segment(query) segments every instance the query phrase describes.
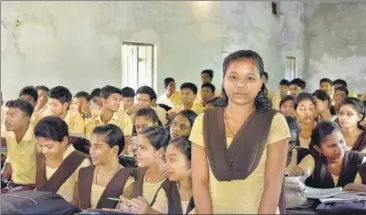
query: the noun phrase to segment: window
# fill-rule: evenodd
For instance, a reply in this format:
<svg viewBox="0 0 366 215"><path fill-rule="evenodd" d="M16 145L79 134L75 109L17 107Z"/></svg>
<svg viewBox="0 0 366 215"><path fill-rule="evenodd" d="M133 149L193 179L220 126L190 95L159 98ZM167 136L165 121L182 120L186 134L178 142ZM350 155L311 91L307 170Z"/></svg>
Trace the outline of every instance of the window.
<svg viewBox="0 0 366 215"><path fill-rule="evenodd" d="M296 58L294 57L286 57L285 68L285 76L287 80L293 80L294 78L298 78L298 74L296 68Z"/></svg>
<svg viewBox="0 0 366 215"><path fill-rule="evenodd" d="M155 53L153 44L135 43L127 42L123 42L122 47L122 79L123 87L128 86L136 90L140 87L145 85L151 87L155 89L155 61Z"/></svg>

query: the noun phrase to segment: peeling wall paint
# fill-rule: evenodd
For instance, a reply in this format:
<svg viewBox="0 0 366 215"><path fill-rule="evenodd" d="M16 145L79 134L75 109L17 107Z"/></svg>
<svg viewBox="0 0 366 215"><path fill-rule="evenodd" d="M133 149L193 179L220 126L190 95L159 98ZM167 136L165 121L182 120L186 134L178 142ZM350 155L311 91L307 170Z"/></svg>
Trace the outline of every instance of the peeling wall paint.
<svg viewBox="0 0 366 215"><path fill-rule="evenodd" d="M311 5L307 7L306 11L308 19L306 24L305 39L305 51L308 57L307 73L305 76L312 90L317 89L319 79L326 77L333 79L341 78L347 80L350 90L360 93L366 92L366 2L355 2L353 3L322 3L315 5Z"/></svg>
<svg viewBox="0 0 366 215"><path fill-rule="evenodd" d="M1 33L1 86L5 100L16 97L21 87L25 85L34 85L45 84L50 87L61 84L69 88L74 93L80 90L90 91L95 87L101 87L107 84L121 86L121 41L151 42L156 44L158 52L158 93L163 91L163 77L172 76L178 80L178 84L188 80L200 85L200 73L203 69L212 68L215 72L214 83L217 88L221 88L222 72L222 53L234 51L241 49L253 49L263 56L266 68L272 76L279 80L283 75L280 56L278 52L281 46L280 41L279 18L271 14L271 2L202 2L188 1L170 2L161 1L157 2L139 1L79 2L2 2L1 13L2 28ZM270 84L270 88L277 88L277 80Z"/></svg>

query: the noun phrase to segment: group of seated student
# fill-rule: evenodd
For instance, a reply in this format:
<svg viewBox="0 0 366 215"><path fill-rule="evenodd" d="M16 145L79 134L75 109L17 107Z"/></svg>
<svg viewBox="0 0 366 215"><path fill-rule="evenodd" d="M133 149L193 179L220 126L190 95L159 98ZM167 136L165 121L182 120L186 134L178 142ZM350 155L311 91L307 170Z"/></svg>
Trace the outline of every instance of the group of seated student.
<svg viewBox="0 0 366 215"><path fill-rule="evenodd" d="M295 79L289 83L287 80L281 80L280 85L280 95L272 99L273 103L277 102L281 98L278 107L279 111L285 116L291 133L291 138L289 142L286 170L289 176L304 176L306 185L311 187L320 188L327 188L342 187L346 191L357 191L366 192L366 166L365 162L366 144L366 125L365 121L366 111L365 102L355 96L355 94L350 95L346 82L339 79L333 82L329 79L325 78L320 81L319 90L314 91L312 94L305 92L306 83L301 80Z"/></svg>
<svg viewBox="0 0 366 215"><path fill-rule="evenodd" d="M7 183L0 192L4 193L31 190L53 192L59 194L68 202L82 209L109 209L116 212L178 214L194 213L194 205L192 195L191 164L191 143L188 139L197 113L187 108L177 108L178 112L168 121L169 115L164 111L165 126L159 116L159 107L156 103L156 95L152 88L145 86L136 91L137 103L133 104L135 93L132 88L119 89L111 86L94 89L91 95L83 91L79 92L73 97L67 88L60 86L50 89L42 86L37 88L29 87L22 89L18 99L6 102L4 110L5 114L2 130L2 141L7 147L6 158L2 173L2 181ZM85 135L89 142L89 153L85 154L77 150L72 141L73 135ZM181 93L182 105L188 100L195 102L197 91L192 84L187 86L193 92ZM136 166L131 167L124 166L120 159L121 155L136 157ZM207 92L203 91L203 102L208 100ZM216 91L209 86L211 93ZM35 113L40 118L34 119Z"/></svg>

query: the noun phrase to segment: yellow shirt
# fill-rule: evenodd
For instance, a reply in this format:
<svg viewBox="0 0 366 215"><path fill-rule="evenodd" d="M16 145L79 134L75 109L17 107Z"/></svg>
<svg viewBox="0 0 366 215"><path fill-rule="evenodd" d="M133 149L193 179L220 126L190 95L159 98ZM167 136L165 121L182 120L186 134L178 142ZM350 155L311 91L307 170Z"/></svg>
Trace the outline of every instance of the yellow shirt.
<svg viewBox="0 0 366 215"><path fill-rule="evenodd" d="M91 189L91 195L90 199L91 205L91 209L96 209L98 203L102 195L106 188L106 186L104 186L98 185L93 183ZM134 179L131 175L127 180L125 185L124 188L124 189L128 187L133 183L134 183ZM117 208L119 208L118 204L116 207ZM122 193L121 194L122 196Z"/></svg>
<svg viewBox="0 0 366 215"><path fill-rule="evenodd" d="M157 103L164 104L168 106L173 107L179 105L183 104L182 103L181 98L181 93L179 92L175 92L175 94L174 92L170 98L168 98L166 93L165 93L159 97L159 99Z"/></svg>
<svg viewBox="0 0 366 215"><path fill-rule="evenodd" d="M269 90L268 91L268 97L270 101L272 100L275 95L275 93L273 91Z"/></svg>
<svg viewBox="0 0 366 215"><path fill-rule="evenodd" d="M196 101L195 101L191 109L194 112L198 115L199 115L204 112L204 108L200 102ZM169 112L178 113L181 111L185 110L184 109L183 105L179 105L181 106L176 106L172 108Z"/></svg>
<svg viewBox="0 0 366 215"><path fill-rule="evenodd" d="M22 140L17 144L16 138L14 132L8 132L6 138L8 151L7 154L7 158L6 162L11 164L13 170L12 177L13 182L17 184L27 185L31 184L35 184L36 168L36 156L38 152L38 146L35 137L33 133L33 127L30 125Z"/></svg>
<svg viewBox="0 0 366 215"><path fill-rule="evenodd" d="M3 125L6 111L5 112L5 107L1 107L1 125Z"/></svg>
<svg viewBox="0 0 366 215"><path fill-rule="evenodd" d="M197 103L201 104L202 103L201 90L203 89L200 89L197 95L197 97L195 101L195 103ZM217 89L216 88L214 95L215 93L214 97L220 97L221 96L221 92Z"/></svg>
<svg viewBox="0 0 366 215"><path fill-rule="evenodd" d="M48 103L44 105L40 110L36 111L35 112L39 113L42 117L46 116L51 115L50 107Z"/></svg>
<svg viewBox="0 0 366 215"><path fill-rule="evenodd" d="M77 183L78 179L79 170L82 168L90 166L91 164L88 158L86 158L74 172L61 186L57 192L57 194L61 195L67 202L71 202L74 198L75 184ZM46 167L46 177L48 181L57 170L58 168L53 169L47 166ZM64 160L76 149L72 146L74 145L69 145L69 146L66 150L63 156L63 160Z"/></svg>
<svg viewBox="0 0 366 215"><path fill-rule="evenodd" d="M167 112L162 108L158 106L156 107L152 107L152 109L154 109L157 114L159 119L163 125L164 126L168 123L167 116Z"/></svg>
<svg viewBox="0 0 366 215"><path fill-rule="evenodd" d="M267 147L265 147L262 156L256 169L244 180L218 181L209 167L209 187L213 209L213 213L236 214L257 214L265 184L265 166L267 158ZM267 142L267 145L271 144L290 138L290 131L285 118L282 114L278 113L273 118ZM194 125L191 132L190 140L195 144L202 147L205 147L203 132L203 114L196 118ZM227 138L227 146L229 147L233 139L233 138ZM279 213L278 209L276 213Z"/></svg>
<svg viewBox="0 0 366 215"><path fill-rule="evenodd" d="M305 171L308 177L309 177L312 175L315 168L315 162L313 157L311 156L313 155L306 155L301 161L298 166L303 170ZM362 184L362 179L358 172L355 178L354 183L358 184ZM339 183L338 182L339 176L334 175L332 174L333 179L335 184Z"/></svg>
<svg viewBox="0 0 366 215"><path fill-rule="evenodd" d="M165 180L159 181L161 182L153 183L146 182L145 178L144 177L142 193L144 198L151 204L151 201L152 203L154 197L159 189L161 185Z"/></svg>
<svg viewBox="0 0 366 215"><path fill-rule="evenodd" d="M162 214L168 214L168 209L169 211L168 204L168 199L164 189L160 189L158 193L155 201L153 205L152 204L152 209L157 211L161 213ZM181 205L183 212L183 214L186 214L187 208L189 204L189 201L181 201ZM188 214L196 214L195 209L194 209Z"/></svg>
<svg viewBox="0 0 366 215"><path fill-rule="evenodd" d="M133 125L131 118L123 111L119 111L121 112L115 112L112 117L107 124L113 124L119 127L123 132L124 136L130 136L132 135ZM85 130L85 136L90 140L93 130L95 127L105 125L102 121L101 118L100 114L99 114L86 123Z"/></svg>
<svg viewBox="0 0 366 215"><path fill-rule="evenodd" d="M67 123L70 135L75 134L79 135L83 135L84 134L85 124L83 118L79 117L81 116L75 112L69 111L68 111L64 119L65 122Z"/></svg>
<svg viewBox="0 0 366 215"><path fill-rule="evenodd" d="M276 95L274 97L273 95L272 101L273 109L278 110L280 109L279 105L280 107L281 97L282 96Z"/></svg>
<svg viewBox="0 0 366 215"><path fill-rule="evenodd" d="M40 120L44 117L43 116L41 112L33 112L32 116L30 120L32 126L35 127L36 125L39 121Z"/></svg>

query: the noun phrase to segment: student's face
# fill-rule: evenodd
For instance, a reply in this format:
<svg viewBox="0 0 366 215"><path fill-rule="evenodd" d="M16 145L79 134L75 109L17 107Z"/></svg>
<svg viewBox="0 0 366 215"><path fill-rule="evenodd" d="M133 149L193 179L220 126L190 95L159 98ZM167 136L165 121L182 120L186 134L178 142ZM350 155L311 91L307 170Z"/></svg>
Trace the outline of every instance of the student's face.
<svg viewBox="0 0 366 215"><path fill-rule="evenodd" d="M167 87L167 90L169 94L173 94L176 90L176 83L173 81L172 83L171 81Z"/></svg>
<svg viewBox="0 0 366 215"><path fill-rule="evenodd" d="M285 85L280 85L280 96L283 97L287 95L288 93L289 87Z"/></svg>
<svg viewBox="0 0 366 215"><path fill-rule="evenodd" d="M290 138L289 143L288 152L292 152L292 151L296 146L296 142L298 138L298 131L299 133L298 129L290 129L291 136L291 140Z"/></svg>
<svg viewBox="0 0 366 215"><path fill-rule="evenodd" d="M322 82L320 85L320 90L327 92L330 96L333 95L333 90L332 85L327 82Z"/></svg>
<svg viewBox="0 0 366 215"><path fill-rule="evenodd" d="M137 94L137 99L138 105L142 107L143 108L150 108L152 106L152 102L149 95L147 94Z"/></svg>
<svg viewBox="0 0 366 215"><path fill-rule="evenodd" d="M58 100L53 98L51 98L49 99L50 109L52 113L52 115L60 117L58 116L60 116L67 112L68 106L69 104L67 102L63 104Z"/></svg>
<svg viewBox="0 0 366 215"><path fill-rule="evenodd" d="M205 102L214 97L215 95L210 88L206 87L202 88L201 89L201 93L200 91L201 95L202 101Z"/></svg>
<svg viewBox="0 0 366 215"><path fill-rule="evenodd" d="M118 153L118 146L115 146L111 148L105 141L105 139L103 135L99 135L93 134L91 138L90 153L90 155L92 162L95 166L108 164L112 159L117 159Z"/></svg>
<svg viewBox="0 0 366 215"><path fill-rule="evenodd" d="M19 98L23 100L28 101L34 108L37 102L32 96L24 94L25 95L20 96Z"/></svg>
<svg viewBox="0 0 366 215"><path fill-rule="evenodd" d="M82 97L78 97L80 98L74 98L74 107L76 111L80 114L82 113L82 108L83 106L88 105L89 107L90 103L91 102L88 102L86 98Z"/></svg>
<svg viewBox="0 0 366 215"><path fill-rule="evenodd" d="M134 98L128 97L123 97L122 100L124 107L125 111L126 110L134 105Z"/></svg>
<svg viewBox="0 0 366 215"><path fill-rule="evenodd" d="M231 63L230 64L224 76L224 80L223 85L230 103L231 102L238 105L253 104L256 96L260 91L263 84L263 80L260 76L258 69L257 70L255 61L247 59L239 59L241 60L236 60Z"/></svg>
<svg viewBox="0 0 366 215"><path fill-rule="evenodd" d="M343 87L343 85L341 84L334 84L333 87L335 89L340 88L338 87Z"/></svg>
<svg viewBox="0 0 366 215"><path fill-rule="evenodd" d="M196 98L196 94L194 94L192 90L188 88L184 88L183 90L182 88L181 95L181 99L183 104L188 105L193 104L193 102L194 102Z"/></svg>
<svg viewBox="0 0 366 215"><path fill-rule="evenodd" d="M181 114L180 114L176 116L173 121L170 128L170 135L172 139L177 137L180 136L189 136L192 128L188 119L188 118Z"/></svg>
<svg viewBox="0 0 366 215"><path fill-rule="evenodd" d="M140 133L137 137L137 143L136 158L138 165L138 167L147 168L155 164L160 163L163 159L164 151L163 149L159 150L158 150L153 146L145 135L141 134Z"/></svg>
<svg viewBox="0 0 366 215"><path fill-rule="evenodd" d="M345 141L343 135L339 132L338 131L329 135L321 142L320 147L320 152L327 160L329 164L338 162L342 160L344 156L345 146L344 147Z"/></svg>
<svg viewBox="0 0 366 215"><path fill-rule="evenodd" d="M291 100L287 100L289 101L284 102L280 108L280 112L284 115L286 116L290 116L295 117L295 115L294 102Z"/></svg>
<svg viewBox="0 0 366 215"><path fill-rule="evenodd" d="M30 120L30 118L19 108L8 108L5 114L4 122L6 130L9 131L15 131L22 127L24 125L28 125Z"/></svg>
<svg viewBox="0 0 366 215"><path fill-rule="evenodd" d="M103 103L102 102L102 98L98 96L94 96L92 99L92 102L98 106L98 107L102 107Z"/></svg>
<svg viewBox="0 0 366 215"><path fill-rule="evenodd" d="M140 134L145 128L150 127L154 125L153 120L148 117L142 116L140 116L135 118L135 125L137 134Z"/></svg>
<svg viewBox="0 0 366 215"><path fill-rule="evenodd" d="M340 90L336 90L334 94L334 98L335 104L336 106L340 106L344 101L347 96L344 92Z"/></svg>
<svg viewBox="0 0 366 215"><path fill-rule="evenodd" d="M309 100L304 100L300 102L296 110L297 115L300 122L306 124L314 124L316 115L316 110L314 104Z"/></svg>
<svg viewBox="0 0 366 215"><path fill-rule="evenodd" d="M206 73L202 74L201 73L201 78L202 84L207 83L211 83L212 81L211 77Z"/></svg>
<svg viewBox="0 0 366 215"><path fill-rule="evenodd" d="M318 114L322 113L327 110L329 109L329 105L327 100L323 101L324 100L319 99L316 97L314 97L316 101L316 110Z"/></svg>
<svg viewBox="0 0 366 215"><path fill-rule="evenodd" d="M348 128L357 127L358 122L362 119L362 115L358 114L354 107L351 105L345 104L347 105L342 105L338 113L338 116L339 122L342 128Z"/></svg>
<svg viewBox="0 0 366 215"><path fill-rule="evenodd" d="M294 84L293 84L289 86L289 91L291 96L292 95L294 97L298 97L296 96L302 92L302 91L300 87Z"/></svg>
<svg viewBox="0 0 366 215"><path fill-rule="evenodd" d="M187 178L191 176L191 163L179 147L175 144L169 144L167 148L167 150L165 154L165 159L167 167L167 174L170 181L178 181Z"/></svg>
<svg viewBox="0 0 366 215"><path fill-rule="evenodd" d="M110 110L114 112L117 112L120 106L121 100L121 95L117 93L113 93L115 94L111 94L107 99L102 98L103 106Z"/></svg>
<svg viewBox="0 0 366 215"><path fill-rule="evenodd" d="M46 160L53 160L57 159L58 160L62 158L67 147L68 139L67 137L64 138L62 142L56 141L42 137L36 137L36 141L38 142L40 150L43 154L45 156Z"/></svg>
<svg viewBox="0 0 366 215"><path fill-rule="evenodd" d="M37 104L41 106L45 105L48 101L48 95L47 91L41 90L36 91L38 92L38 99Z"/></svg>

